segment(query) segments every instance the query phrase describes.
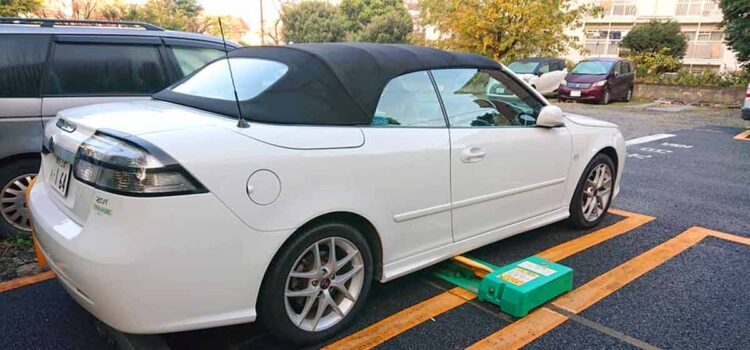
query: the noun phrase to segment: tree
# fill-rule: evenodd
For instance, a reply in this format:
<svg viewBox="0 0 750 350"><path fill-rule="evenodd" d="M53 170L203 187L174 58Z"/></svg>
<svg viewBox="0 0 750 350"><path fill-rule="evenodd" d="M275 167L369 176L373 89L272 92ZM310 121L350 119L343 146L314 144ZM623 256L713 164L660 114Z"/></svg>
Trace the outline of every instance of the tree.
<svg viewBox="0 0 750 350"><path fill-rule="evenodd" d="M382 43L404 43L409 41L409 37L413 30L413 22L410 16L406 12L393 11L374 17L356 36L358 41Z"/></svg>
<svg viewBox="0 0 750 350"><path fill-rule="evenodd" d="M347 25L346 20L337 7L326 2L322 1L304 1L294 4L286 4L282 5L280 17L283 24L281 32L285 42L301 43L310 42L336 42L345 40L347 31Z"/></svg>
<svg viewBox="0 0 750 350"><path fill-rule="evenodd" d="M580 47L575 38L563 33L569 28L578 24L585 14L593 11L593 7L586 5L575 5L575 0L423 0L419 3L424 25L432 25L442 34L440 40L428 44L448 49L472 52L505 62L536 55L555 56L568 51L572 47Z"/></svg>
<svg viewBox="0 0 750 350"><path fill-rule="evenodd" d="M684 57L687 47L687 39L680 29L680 25L674 21L664 21L652 20L645 24L637 26L628 33L623 39L620 46L626 48L635 54L650 53L659 53L666 47L666 54L674 58L680 59Z"/></svg>
<svg viewBox="0 0 750 350"><path fill-rule="evenodd" d="M721 0L719 4L724 16L724 21L722 25L725 31L725 39L728 45L736 52L738 61L743 63L746 69L750 69L750 65L747 64L750 62L750 1L725 0Z"/></svg>
<svg viewBox="0 0 750 350"><path fill-rule="evenodd" d="M38 10L42 4L42 0L0 0L0 17L17 17L21 15L31 14Z"/></svg>
<svg viewBox="0 0 750 350"><path fill-rule="evenodd" d="M413 33L413 23L409 14L402 0L342 0L339 7L341 11L346 18L349 26L350 39L354 41L366 41L386 43L403 43L408 41L409 34Z"/></svg>

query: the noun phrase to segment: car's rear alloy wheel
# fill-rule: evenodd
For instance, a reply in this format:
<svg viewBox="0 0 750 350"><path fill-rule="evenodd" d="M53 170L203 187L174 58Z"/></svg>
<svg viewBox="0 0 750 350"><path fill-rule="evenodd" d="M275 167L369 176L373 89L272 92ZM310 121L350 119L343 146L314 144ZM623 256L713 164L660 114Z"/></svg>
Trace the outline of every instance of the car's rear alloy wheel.
<svg viewBox="0 0 750 350"><path fill-rule="evenodd" d="M574 196L570 205L570 215L569 222L576 227L585 228L593 227L600 222L603 218L610 205L614 188L614 165L610 157L601 153L595 156L586 168L577 186Z"/></svg>
<svg viewBox="0 0 750 350"><path fill-rule="evenodd" d="M345 223L330 222L316 225L296 234L291 240L284 245L271 264L264 280L258 305L259 319L267 328L282 340L301 345L318 343L329 338L348 325L361 309L372 282L374 271L373 258L366 240L358 229Z"/></svg>
<svg viewBox="0 0 750 350"><path fill-rule="evenodd" d="M354 244L342 237L331 237L320 240L308 247L297 259L288 275L285 293L285 303L287 315L297 327L307 331L319 331L324 330L340 322L352 308L357 301L364 283L364 266L362 256Z"/></svg>
<svg viewBox="0 0 750 350"><path fill-rule="evenodd" d="M625 100L627 102L631 101L633 94L633 88L630 88L627 92L627 94Z"/></svg>

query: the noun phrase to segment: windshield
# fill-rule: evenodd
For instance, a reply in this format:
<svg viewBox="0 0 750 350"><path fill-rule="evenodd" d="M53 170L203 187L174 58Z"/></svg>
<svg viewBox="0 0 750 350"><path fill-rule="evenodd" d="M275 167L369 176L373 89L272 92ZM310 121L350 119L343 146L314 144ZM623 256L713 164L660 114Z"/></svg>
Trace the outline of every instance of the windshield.
<svg viewBox="0 0 750 350"><path fill-rule="evenodd" d="M575 74L588 75L602 75L607 74L615 62L613 61L582 61L573 68L571 72Z"/></svg>
<svg viewBox="0 0 750 350"><path fill-rule="evenodd" d="M288 67L281 63L269 60L253 58L230 58L231 66L239 99L243 101L254 98L276 82L288 71ZM174 92L201 97L231 101L235 100L227 59L221 59L211 63L172 89Z"/></svg>
<svg viewBox="0 0 750 350"><path fill-rule="evenodd" d="M509 64L507 67L515 73L520 74L534 74L536 69L540 62L526 61L516 61Z"/></svg>

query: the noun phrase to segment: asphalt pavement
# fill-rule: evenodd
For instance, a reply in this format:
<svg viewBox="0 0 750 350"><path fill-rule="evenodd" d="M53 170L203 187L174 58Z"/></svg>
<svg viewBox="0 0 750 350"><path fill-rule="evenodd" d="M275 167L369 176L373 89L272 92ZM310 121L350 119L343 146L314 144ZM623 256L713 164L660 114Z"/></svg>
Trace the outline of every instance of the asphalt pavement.
<svg viewBox="0 0 750 350"><path fill-rule="evenodd" d="M501 312L496 306L456 296L452 286L434 277L429 269L386 284L375 285L363 315L342 337L322 346L338 348L454 349L511 343L531 349L588 348L630 349L634 348L723 349L750 349L750 302L747 298L750 262L750 226L750 142L732 139L744 128L714 126L705 121L681 130L682 123L653 132L669 132L675 136L629 147L621 192L611 207L616 208L599 227L589 231L573 230L561 222L513 237L465 254L500 266L531 255L542 254L574 269L574 291L521 320ZM101 349L111 346L96 330L96 320L67 296L55 279L0 293L0 349ZM252 324L162 335L161 339L172 349L231 349L286 348L257 324ZM627 138L649 135L631 124ZM395 323L398 318L410 320Z"/></svg>

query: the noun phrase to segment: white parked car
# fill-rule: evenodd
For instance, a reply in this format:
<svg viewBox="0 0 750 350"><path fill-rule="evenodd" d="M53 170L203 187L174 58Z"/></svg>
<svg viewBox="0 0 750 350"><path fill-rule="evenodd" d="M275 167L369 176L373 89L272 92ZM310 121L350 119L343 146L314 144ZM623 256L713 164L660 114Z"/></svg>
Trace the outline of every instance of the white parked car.
<svg viewBox="0 0 750 350"><path fill-rule="evenodd" d="M542 94L546 96L556 95L558 87L565 82L564 80L568 73L566 66L565 61L561 59L551 58L529 58L521 60L515 61L507 66L511 70Z"/></svg>
<svg viewBox="0 0 750 350"><path fill-rule="evenodd" d="M239 103L235 100L226 58L218 60L147 101L96 105L62 111L45 129L45 146L40 174L29 195L33 224L42 250L63 286L84 307L109 325L130 333L161 333L262 320L280 338L303 345L328 339L352 321L361 310L373 280L385 282L506 237L565 219L582 228L599 224L619 189L626 147L619 129L611 123L561 112L502 65L480 56L404 45L352 44L300 44L277 47L246 47L229 53Z"/></svg>

